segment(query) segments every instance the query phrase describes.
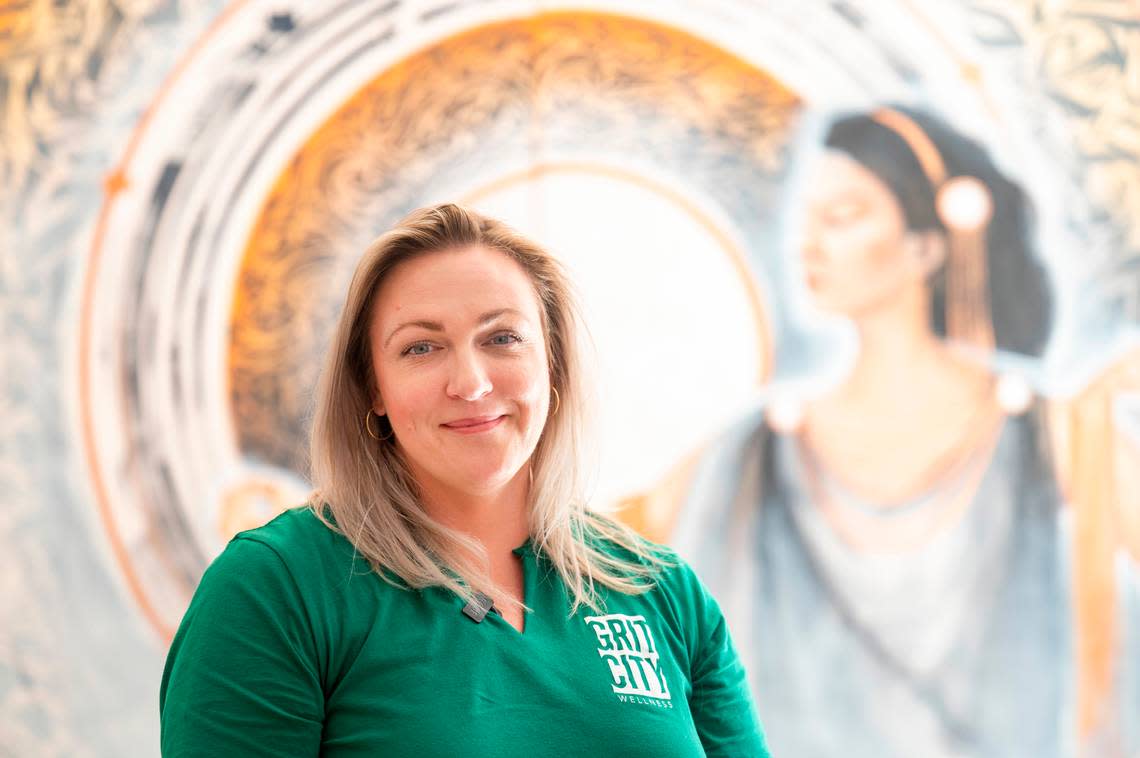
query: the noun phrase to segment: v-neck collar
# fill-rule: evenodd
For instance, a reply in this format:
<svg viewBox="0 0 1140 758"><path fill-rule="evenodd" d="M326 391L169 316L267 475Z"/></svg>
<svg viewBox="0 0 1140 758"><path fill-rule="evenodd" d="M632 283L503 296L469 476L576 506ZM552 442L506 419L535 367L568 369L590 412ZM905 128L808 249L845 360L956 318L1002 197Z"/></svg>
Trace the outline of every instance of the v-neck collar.
<svg viewBox="0 0 1140 758"><path fill-rule="evenodd" d="M536 612L538 589L538 575L537 554L534 549L532 541L529 536L522 544L512 550L512 553L520 558L523 575L523 602L530 610L524 614L523 630L517 629L495 609L489 610L480 622L476 622L461 612L468 602L463 597L447 590L442 590L450 596L449 604L457 609L457 615L464 623L473 623L480 626L487 624L494 628L500 628L521 639L530 635L537 616Z"/></svg>

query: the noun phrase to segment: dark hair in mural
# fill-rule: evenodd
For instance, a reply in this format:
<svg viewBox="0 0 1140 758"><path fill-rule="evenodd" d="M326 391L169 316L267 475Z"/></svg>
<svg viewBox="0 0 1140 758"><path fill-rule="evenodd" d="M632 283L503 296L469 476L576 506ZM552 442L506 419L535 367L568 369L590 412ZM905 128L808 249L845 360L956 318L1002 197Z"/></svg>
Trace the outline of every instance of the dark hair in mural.
<svg viewBox="0 0 1140 758"><path fill-rule="evenodd" d="M1048 339L1052 321L1052 299L1048 275L1032 249L1033 204L1020 186L999 172L983 145L956 132L938 119L922 112L891 106L918 124L941 154L947 177L972 176L984 183L990 192L994 210L986 238L989 300L995 342L998 349L1028 355L1040 355ZM887 185L901 205L908 226L912 231L945 230L936 210L934 188L907 142L897 133L872 119L870 114L854 114L837 119L826 132L825 146L847 153ZM932 326L939 335L946 336L946 284L944 270L932 277Z"/></svg>

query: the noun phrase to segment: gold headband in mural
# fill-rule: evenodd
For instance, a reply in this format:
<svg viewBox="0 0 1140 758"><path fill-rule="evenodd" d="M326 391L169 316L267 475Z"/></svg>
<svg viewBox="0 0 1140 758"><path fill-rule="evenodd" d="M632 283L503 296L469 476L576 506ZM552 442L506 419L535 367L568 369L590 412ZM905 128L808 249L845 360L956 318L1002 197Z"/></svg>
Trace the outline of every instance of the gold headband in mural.
<svg viewBox="0 0 1140 758"><path fill-rule="evenodd" d="M946 283L946 329L950 340L988 351L995 347L994 330L989 308L986 233L993 210L992 196L986 186L977 178L969 176L947 177L945 162L933 141L912 118L894 109L880 107L870 115L871 119L898 136L905 142L920 164L933 189L937 214L946 229L949 246Z"/></svg>

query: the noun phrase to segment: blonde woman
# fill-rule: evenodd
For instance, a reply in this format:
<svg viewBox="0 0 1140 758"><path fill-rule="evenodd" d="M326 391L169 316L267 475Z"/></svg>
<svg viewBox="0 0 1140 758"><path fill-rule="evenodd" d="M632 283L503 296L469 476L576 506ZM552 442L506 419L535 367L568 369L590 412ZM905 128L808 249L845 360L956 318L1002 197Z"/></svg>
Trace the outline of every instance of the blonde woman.
<svg viewBox="0 0 1140 758"><path fill-rule="evenodd" d="M547 252L499 222L450 203L414 212L370 247L358 265L317 392L311 447L316 493L310 503L236 537L206 572L172 644L161 689L162 747L166 756L310 755L315 756L768 755L746 681L720 610L685 564L585 506L579 489L584 397L578 354L578 319L565 273Z"/></svg>

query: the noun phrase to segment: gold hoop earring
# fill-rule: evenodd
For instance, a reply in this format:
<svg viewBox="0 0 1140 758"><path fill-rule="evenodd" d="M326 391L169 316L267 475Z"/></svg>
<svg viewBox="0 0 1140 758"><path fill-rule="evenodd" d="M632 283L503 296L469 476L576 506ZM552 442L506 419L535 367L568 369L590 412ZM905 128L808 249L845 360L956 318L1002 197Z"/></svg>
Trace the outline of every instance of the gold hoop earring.
<svg viewBox="0 0 1140 758"><path fill-rule="evenodd" d="M554 398L554 410L550 414L552 417L557 415L557 414L560 409L560 397L558 392L556 388L552 386L551 388Z"/></svg>
<svg viewBox="0 0 1140 758"><path fill-rule="evenodd" d="M374 412L371 408L366 411L364 420L364 424L367 434L374 439L381 442L389 440L394 434L394 429L387 435L382 437L373 432L371 428L370 420Z"/></svg>

